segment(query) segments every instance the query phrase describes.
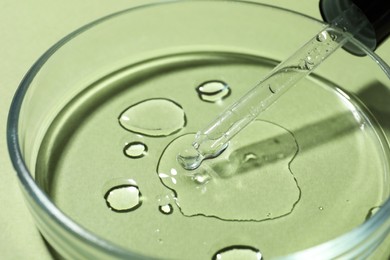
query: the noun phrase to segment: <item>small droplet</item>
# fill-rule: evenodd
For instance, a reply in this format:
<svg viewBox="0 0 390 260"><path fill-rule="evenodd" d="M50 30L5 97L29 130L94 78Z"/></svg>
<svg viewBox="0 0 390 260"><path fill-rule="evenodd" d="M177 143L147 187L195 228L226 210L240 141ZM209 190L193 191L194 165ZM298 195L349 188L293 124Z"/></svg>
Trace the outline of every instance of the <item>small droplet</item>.
<svg viewBox="0 0 390 260"><path fill-rule="evenodd" d="M196 89L201 100L208 102L216 102L221 100L229 96L231 91L229 86L225 83L221 81L215 80L211 81L208 81L203 83L199 86Z"/></svg>
<svg viewBox="0 0 390 260"><path fill-rule="evenodd" d="M161 99L151 99L140 102L131 106L121 113L119 117L119 123L123 128L132 132L149 136L159 137L168 136L178 132L186 125L186 117L182 107L178 104L171 100L159 98Z"/></svg>
<svg viewBox="0 0 390 260"><path fill-rule="evenodd" d="M164 205L160 205L159 207L159 211L164 214L167 215L169 215L173 213L173 206L171 204L168 204Z"/></svg>
<svg viewBox="0 0 390 260"><path fill-rule="evenodd" d="M148 149L146 145L144 143L140 142L133 142L128 144L124 147L124 151L123 149L125 155L130 158L136 159L144 157L147 153Z"/></svg>
<svg viewBox="0 0 390 260"><path fill-rule="evenodd" d="M107 206L112 210L116 212L129 212L134 210L140 207L142 203L141 198L141 194L138 186L133 185L129 184L124 184L122 185L114 186L107 191L104 197L106 201Z"/></svg>
<svg viewBox="0 0 390 260"><path fill-rule="evenodd" d="M236 246L230 246L223 249L214 254L215 255L211 258L214 260L240 259L261 260L262 256L261 252L257 249L249 246L242 246L238 245Z"/></svg>
<svg viewBox="0 0 390 260"><path fill-rule="evenodd" d="M324 42L326 39L327 41L328 33L324 31L323 31L317 35L316 40L320 42Z"/></svg>
<svg viewBox="0 0 390 260"><path fill-rule="evenodd" d="M320 207L318 208L321 212L324 208L320 206Z"/></svg>

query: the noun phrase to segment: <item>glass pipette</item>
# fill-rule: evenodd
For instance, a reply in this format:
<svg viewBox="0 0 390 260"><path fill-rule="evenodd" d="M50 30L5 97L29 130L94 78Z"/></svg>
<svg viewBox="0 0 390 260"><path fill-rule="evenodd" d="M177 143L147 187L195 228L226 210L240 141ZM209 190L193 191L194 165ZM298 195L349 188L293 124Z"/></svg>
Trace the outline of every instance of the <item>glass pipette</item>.
<svg viewBox="0 0 390 260"><path fill-rule="evenodd" d="M347 42L349 38L365 24L366 20L358 8L351 7L333 22L332 25L327 26L305 44L291 56L273 69L265 78L204 128L198 131L192 144L178 154L177 160L185 169L190 170L197 169L204 159L216 157L226 149L230 140L252 121L262 112L268 109L282 95L299 81L310 73L336 50ZM345 19L346 15L350 18L351 14L353 19Z"/></svg>

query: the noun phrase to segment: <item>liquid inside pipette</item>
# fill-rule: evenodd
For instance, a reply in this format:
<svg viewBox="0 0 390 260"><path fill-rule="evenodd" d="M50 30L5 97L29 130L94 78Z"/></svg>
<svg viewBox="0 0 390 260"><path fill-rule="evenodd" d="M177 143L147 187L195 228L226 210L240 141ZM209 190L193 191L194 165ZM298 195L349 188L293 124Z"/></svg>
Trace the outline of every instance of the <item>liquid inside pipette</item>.
<svg viewBox="0 0 390 260"><path fill-rule="evenodd" d="M355 20L354 24L343 23L345 19L342 16L335 24L343 24L342 30L338 27L328 26L322 30L298 50L298 51L276 67L259 83L236 102L229 107L220 115L203 129L198 131L192 144L189 145L177 155L177 159L184 169L191 170L195 169L206 159L216 157L226 149L231 139L258 116L262 112L269 108L282 95L299 81L310 73L320 64L336 50L345 43L352 34L361 28L365 22L365 16L361 20ZM357 13L352 7L352 12Z"/></svg>

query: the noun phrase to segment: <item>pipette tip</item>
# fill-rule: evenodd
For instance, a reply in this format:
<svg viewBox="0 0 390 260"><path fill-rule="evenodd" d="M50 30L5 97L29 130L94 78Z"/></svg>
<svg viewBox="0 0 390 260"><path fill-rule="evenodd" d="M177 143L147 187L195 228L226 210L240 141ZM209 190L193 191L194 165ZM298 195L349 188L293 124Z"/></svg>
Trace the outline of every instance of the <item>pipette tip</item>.
<svg viewBox="0 0 390 260"><path fill-rule="evenodd" d="M199 152L194 146L190 145L180 153L177 156L177 160L182 167L187 170L193 170L199 167L204 158L205 157L201 154Z"/></svg>

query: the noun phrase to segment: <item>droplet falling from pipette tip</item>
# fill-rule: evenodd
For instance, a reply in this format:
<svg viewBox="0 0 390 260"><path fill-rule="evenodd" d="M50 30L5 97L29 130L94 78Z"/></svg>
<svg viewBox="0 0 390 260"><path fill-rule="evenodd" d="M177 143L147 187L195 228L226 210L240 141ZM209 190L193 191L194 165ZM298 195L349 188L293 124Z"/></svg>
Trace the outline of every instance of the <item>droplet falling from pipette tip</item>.
<svg viewBox="0 0 390 260"><path fill-rule="evenodd" d="M208 151L204 153L203 151L201 152L199 148L201 144L195 143L191 144L193 145L189 145L176 156L177 160L182 167L187 170L194 170L198 168L203 161L203 160L217 157L225 151L229 144L230 143L227 143L219 148L220 149L211 149Z"/></svg>
<svg viewBox="0 0 390 260"><path fill-rule="evenodd" d="M182 167L187 170L193 170L199 167L204 158L204 156L200 154L198 150L194 147L190 145L177 155L177 160Z"/></svg>

